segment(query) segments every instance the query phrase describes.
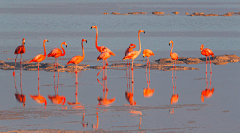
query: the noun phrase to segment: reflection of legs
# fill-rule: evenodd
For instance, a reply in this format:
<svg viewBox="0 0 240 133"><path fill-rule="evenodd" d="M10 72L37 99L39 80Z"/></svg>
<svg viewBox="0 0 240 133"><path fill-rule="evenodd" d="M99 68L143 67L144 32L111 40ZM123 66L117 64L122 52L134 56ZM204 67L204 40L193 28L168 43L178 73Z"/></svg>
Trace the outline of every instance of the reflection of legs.
<svg viewBox="0 0 240 133"><path fill-rule="evenodd" d="M75 75L76 79L75 84L78 84L78 80L77 71L77 64L75 64Z"/></svg>
<svg viewBox="0 0 240 133"><path fill-rule="evenodd" d="M211 85L212 73L210 75L210 83L209 90L211 87Z"/></svg>
<svg viewBox="0 0 240 133"><path fill-rule="evenodd" d="M38 94L40 94L39 91L39 61L38 64Z"/></svg>
<svg viewBox="0 0 240 133"><path fill-rule="evenodd" d="M58 57L57 59L57 66L58 78L59 76L58 65Z"/></svg>
<svg viewBox="0 0 240 133"><path fill-rule="evenodd" d="M175 62L175 78L177 78L176 73L176 59Z"/></svg>
<svg viewBox="0 0 240 133"><path fill-rule="evenodd" d="M207 63L206 65L206 89L208 87L208 83L207 76Z"/></svg>
<svg viewBox="0 0 240 133"><path fill-rule="evenodd" d="M16 61L18 55L17 53L15 60L15 64L14 69L13 76L15 76L15 73Z"/></svg>

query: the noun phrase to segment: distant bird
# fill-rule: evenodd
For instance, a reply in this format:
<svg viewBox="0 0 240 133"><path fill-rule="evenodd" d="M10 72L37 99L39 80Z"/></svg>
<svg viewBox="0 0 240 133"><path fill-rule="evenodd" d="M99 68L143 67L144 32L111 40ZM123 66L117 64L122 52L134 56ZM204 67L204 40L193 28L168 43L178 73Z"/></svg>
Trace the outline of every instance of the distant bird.
<svg viewBox="0 0 240 133"><path fill-rule="evenodd" d="M44 39L43 43L44 51L44 55L40 54L36 55L32 60L31 59L29 63L34 62L38 62L38 82L39 80L39 62L43 61L46 57L46 51L45 46L45 42L50 42L46 39Z"/></svg>
<svg viewBox="0 0 240 133"><path fill-rule="evenodd" d="M141 31L142 32L146 33L145 32L144 30L139 30L138 33L139 47L139 51L132 51L127 54L123 59L123 60L128 59L132 59L132 71L133 69L133 63L134 59L138 57L138 56L141 52L141 45L140 36Z"/></svg>
<svg viewBox="0 0 240 133"><path fill-rule="evenodd" d="M204 48L204 47L203 43L200 48L201 52L201 54L205 56L206 58L206 65L207 63L207 57L209 57L210 63L210 73L212 73L211 65L210 54L213 58L214 56L214 54L211 49L207 48ZM207 72L207 65L206 67L206 74Z"/></svg>
<svg viewBox="0 0 240 133"><path fill-rule="evenodd" d="M63 56L65 55L65 51L63 47L62 46L63 45L65 45L67 48L67 43L66 42L62 42L61 45L62 51L58 48L55 48L51 50L47 56L50 57L54 57L55 58L54 69L57 65L57 72L58 70L58 57ZM59 73L58 71L58 75L59 77ZM54 72L54 76L55 78L55 74ZM57 59L57 63L56 61Z"/></svg>
<svg viewBox="0 0 240 133"><path fill-rule="evenodd" d="M23 54L25 53L25 45L24 47L25 43L25 38L23 38L22 41L22 45L18 46L15 50L14 54L17 54L16 56L14 69L13 76L15 76L15 70L16 62L18 54L22 54L21 55L20 64L21 67L22 55Z"/></svg>
<svg viewBox="0 0 240 133"><path fill-rule="evenodd" d="M92 26L91 29L94 28L96 29L96 41L95 42L96 48L100 53L107 51L105 52L109 52L109 54L115 56L115 55L111 50L104 46L98 46L97 40L98 38L98 31L97 26ZM105 49L103 52L103 48L105 48Z"/></svg>
<svg viewBox="0 0 240 133"><path fill-rule="evenodd" d="M176 75L176 60L178 60L178 54L174 52L172 52L173 46L174 45L172 39L169 43L169 47L171 43L172 45L170 53L170 56L173 61L174 59L173 67L174 69L174 63L175 65L175 78L177 78ZM173 72L172 74L172 79L173 77Z"/></svg>
<svg viewBox="0 0 240 133"><path fill-rule="evenodd" d="M77 75L77 64L78 64L83 61L85 56L83 44L84 40L87 44L87 40L86 39L82 39L82 44L81 42L82 48L82 56L78 55L71 58L67 63L67 65L71 63L74 64L75 64L75 72ZM77 77L76 75L76 84L78 84Z"/></svg>

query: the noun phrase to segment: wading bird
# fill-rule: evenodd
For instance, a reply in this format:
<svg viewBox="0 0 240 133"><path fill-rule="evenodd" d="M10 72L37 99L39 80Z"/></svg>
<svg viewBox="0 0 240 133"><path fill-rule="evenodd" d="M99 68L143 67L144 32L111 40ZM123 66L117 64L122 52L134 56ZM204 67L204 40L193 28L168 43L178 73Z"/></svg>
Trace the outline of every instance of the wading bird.
<svg viewBox="0 0 240 133"><path fill-rule="evenodd" d="M15 50L14 54L17 54L16 56L14 69L13 76L15 76L15 70L16 62L18 54L22 54L21 55L20 63L20 67L21 67L22 55L23 54L25 53L25 45L24 47L25 43L25 38L23 38L22 41L22 45L18 46ZM21 68L20 68L20 69L21 69Z"/></svg>
<svg viewBox="0 0 240 133"><path fill-rule="evenodd" d="M206 65L207 63L207 57L209 57L210 63L210 73L212 73L211 65L210 54L213 58L214 56L214 54L211 49L207 48L204 48L204 47L203 43L200 48L201 52L201 54L205 56L206 58ZM207 64L206 66L206 74L207 72Z"/></svg>

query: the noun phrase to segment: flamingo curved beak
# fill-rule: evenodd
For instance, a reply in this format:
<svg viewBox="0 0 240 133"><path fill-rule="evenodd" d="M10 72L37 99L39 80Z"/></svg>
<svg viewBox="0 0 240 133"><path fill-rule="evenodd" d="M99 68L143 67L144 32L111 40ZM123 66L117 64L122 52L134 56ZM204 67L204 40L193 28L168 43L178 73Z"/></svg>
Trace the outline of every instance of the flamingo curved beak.
<svg viewBox="0 0 240 133"><path fill-rule="evenodd" d="M87 44L87 39L86 42Z"/></svg>
<svg viewBox="0 0 240 133"><path fill-rule="evenodd" d="M169 47L170 45L172 43L169 43Z"/></svg>
<svg viewBox="0 0 240 133"><path fill-rule="evenodd" d="M144 33L145 35L145 30Z"/></svg>

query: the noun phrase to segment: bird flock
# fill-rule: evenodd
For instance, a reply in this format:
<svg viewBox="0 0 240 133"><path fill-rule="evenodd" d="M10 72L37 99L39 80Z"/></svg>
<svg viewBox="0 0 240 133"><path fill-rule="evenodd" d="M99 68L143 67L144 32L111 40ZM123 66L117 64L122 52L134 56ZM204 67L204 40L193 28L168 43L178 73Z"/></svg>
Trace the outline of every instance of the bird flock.
<svg viewBox="0 0 240 133"><path fill-rule="evenodd" d="M61 45L61 49L57 48L52 49L48 54L47 56L46 52L45 43L50 41L44 38L43 42L44 54L39 54L37 55L29 61L29 63L33 62L37 62L38 64L38 95L30 95L31 98L36 100L40 103L45 103L45 107L46 105L46 99L42 96L40 95L39 88L39 63L43 61L46 57L54 57L55 59L54 65L54 69L57 67L58 76L59 78L58 63L58 57L63 56L65 55L65 51L63 47L64 44L67 48L67 43L62 41ZM99 75L102 70L103 72L103 80L107 79L105 68L107 70L108 63L107 59L115 55L110 49L104 46L98 46L97 39L98 41L98 30L97 26L92 26L91 29L95 28L96 30L96 37L95 44L96 48L100 53L101 54L97 57L97 61L99 60L103 60L103 65L102 69L98 72L97 76ZM138 33L139 46L139 50L133 50L136 48L136 44L130 44L128 48L127 48L125 52L125 56L121 59L124 60L128 60L126 65L130 67L130 58L132 61L131 65L132 77L132 85L134 82L133 77L133 65L134 59L135 59L139 56L142 51L141 48L140 33L145 33L145 31L143 30L139 30ZM78 84L77 75L77 65L83 61L85 56L83 44L84 42L88 43L86 39L82 39L81 45L82 47L82 55L77 55L71 58L67 63L67 65L71 64L75 64L76 85ZM15 87L16 89L15 72L16 62L18 54L21 54L20 65L20 69L21 71L22 56L25 52L25 40L23 37L22 41L22 45L18 46L15 50L14 54L16 54L15 64L13 74L15 83ZM200 50L202 55L206 56L206 76L207 74L207 57L209 57L210 63L210 72L212 75L211 63L210 56L214 57L214 54L211 49L207 48L204 48L204 45L201 45ZM150 79L150 65L149 58L150 56L154 56L154 53L149 49L144 49L143 52L143 57L147 57L146 73L147 75L147 68L149 65L149 79L146 77L148 85L149 87ZM174 52L173 51L173 43L172 39L169 43L169 46L171 46L170 55L171 59L174 61L173 66L173 68L176 67L176 60L178 60L178 54ZM176 103L178 100L178 94L175 94L176 93L176 85L175 86L173 83L173 95L171 99L171 104ZM126 98L131 100L132 105L137 104L131 99L133 96L133 94L129 92L130 93L126 93ZM202 94L201 98L203 102L204 100L204 96L211 93L212 95L212 92L204 92L206 91L210 91L206 89ZM176 69L175 70L175 84L176 84L176 77ZM54 70L54 82L55 82L55 72L56 70ZM149 93L147 89L146 88L145 93L148 94ZM155 90L151 90L151 96ZM64 105L65 101L64 96L61 101L64 100ZM172 83L173 81L173 71L172 73ZM23 96L19 95L19 96L21 100ZM21 77L22 73L20 70L20 75ZM130 70L129 71L129 78L130 76ZM174 92L174 85L175 87L175 93ZM52 99L52 96L48 98ZM106 94L107 96L107 91Z"/></svg>

